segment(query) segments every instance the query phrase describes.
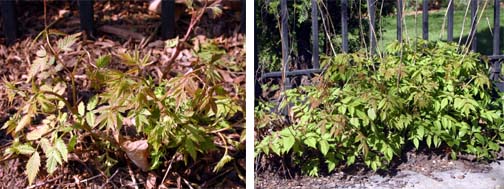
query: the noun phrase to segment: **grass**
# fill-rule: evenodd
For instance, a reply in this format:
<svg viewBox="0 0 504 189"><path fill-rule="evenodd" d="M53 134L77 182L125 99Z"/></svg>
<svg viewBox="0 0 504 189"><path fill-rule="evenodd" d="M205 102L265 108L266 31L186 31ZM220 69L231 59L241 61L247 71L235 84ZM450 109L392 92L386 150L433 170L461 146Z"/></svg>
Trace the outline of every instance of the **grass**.
<svg viewBox="0 0 504 189"><path fill-rule="evenodd" d="M477 32L476 36L477 40L477 46L478 52L487 55L492 54L492 44L493 36L491 32L493 27L493 6L487 7L477 27ZM446 9L442 10L429 13L429 40L441 40L446 41L447 35L447 23L445 23L444 31L441 30ZM388 16L383 19L383 37L378 41L379 48L387 45L396 40L396 28L397 24L396 21L397 17L395 15L391 16ZM413 39L416 37L422 38L422 16L420 12L417 16L416 28L415 25L415 15L409 15L405 17L406 26L403 32L403 39ZM454 28L453 26L454 34L454 42L458 42L461 35L460 34L462 29L465 11L465 9L456 9L454 12ZM501 6L500 24L501 22L500 37L501 40L500 45L501 54L504 54L504 8ZM470 9L465 22L464 30L462 37L462 44L465 44L470 28ZM380 22L376 28L380 29ZM480 11L478 11L478 18L480 14Z"/></svg>

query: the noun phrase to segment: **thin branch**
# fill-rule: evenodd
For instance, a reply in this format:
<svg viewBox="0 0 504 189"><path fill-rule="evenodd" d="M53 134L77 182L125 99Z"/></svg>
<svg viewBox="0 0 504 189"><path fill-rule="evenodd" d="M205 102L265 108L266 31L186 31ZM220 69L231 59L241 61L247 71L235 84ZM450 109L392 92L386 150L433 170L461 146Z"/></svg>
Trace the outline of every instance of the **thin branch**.
<svg viewBox="0 0 504 189"><path fill-rule="evenodd" d="M163 184L170 170L171 170L172 164L176 156L176 154L174 154L171 159L170 162L170 163L166 171L162 180L161 179L161 184Z"/></svg>
<svg viewBox="0 0 504 189"><path fill-rule="evenodd" d="M128 161L127 165L128 163L128 172L131 178L133 183L131 184L133 184L135 189L138 189L138 185L136 179L132 170L131 167L130 163Z"/></svg>
<svg viewBox="0 0 504 189"><path fill-rule="evenodd" d="M40 187L55 181L61 178L62 177L64 176L62 175L58 175L58 176L54 178L41 183L40 183L26 187L25 189L31 189Z"/></svg>
<svg viewBox="0 0 504 189"><path fill-rule="evenodd" d="M195 16L193 15L189 26L183 39L178 42L174 52L171 57L167 62L167 67L169 68L172 66L171 65L178 56L180 53L182 46L188 39L193 30L194 26L199 23L200 20L204 14L207 7L208 7L207 3L209 3L206 1L203 7L199 11L198 9L199 12L200 13ZM221 2L221 0L217 0L211 5L217 4Z"/></svg>

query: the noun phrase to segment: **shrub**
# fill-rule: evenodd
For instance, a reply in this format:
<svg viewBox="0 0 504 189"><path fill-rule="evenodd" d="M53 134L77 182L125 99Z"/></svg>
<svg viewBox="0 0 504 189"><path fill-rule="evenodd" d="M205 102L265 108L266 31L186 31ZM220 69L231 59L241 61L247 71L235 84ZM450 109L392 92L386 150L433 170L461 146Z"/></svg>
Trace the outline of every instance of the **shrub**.
<svg viewBox="0 0 504 189"><path fill-rule="evenodd" d="M283 108L290 104L292 124L284 128L271 132L256 143L256 154L273 154L281 156L290 156L296 164L301 165L303 172L312 175L318 175L323 164L330 173L339 164L353 165L356 161L361 161L374 170L386 167L394 157L399 157L407 147L412 145L416 148L443 149L450 153L453 159L462 153L475 155L479 159L493 158L504 138L503 97L494 98L498 93L487 76L488 66L486 62L481 62L478 54L474 53L462 54L456 45L439 42L418 41L417 45L393 43L386 48L388 56L370 58L363 52L348 54L341 54L334 57L324 57L322 64L326 69L321 75L314 78L314 86L305 86L285 91L286 100L282 102ZM259 115L263 111L270 111L266 109L256 109Z"/></svg>

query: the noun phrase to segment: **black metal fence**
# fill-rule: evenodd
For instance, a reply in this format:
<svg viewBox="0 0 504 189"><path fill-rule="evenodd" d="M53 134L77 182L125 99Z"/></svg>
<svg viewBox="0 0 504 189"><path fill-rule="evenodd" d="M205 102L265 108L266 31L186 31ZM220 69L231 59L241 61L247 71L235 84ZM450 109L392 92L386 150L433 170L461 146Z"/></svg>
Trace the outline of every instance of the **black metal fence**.
<svg viewBox="0 0 504 189"><path fill-rule="evenodd" d="M319 65L319 49L318 44L319 40L318 23L318 15L317 0L311 0L311 7L312 53L312 69L289 70L288 63L289 46L288 41L288 37L289 33L287 25L288 19L288 13L287 6L288 0L280 0L280 19L282 54L282 66L285 71L279 71L266 73L255 76L261 80L268 78L284 78L284 89L291 88L291 84L290 77L304 75L310 75L321 72ZM500 0L494 0L493 25L493 53L487 57L493 62L492 67L491 79L495 79L500 71L500 62L504 59L504 55L500 53L499 47L500 43ZM376 53L376 47L377 41L375 29L375 13L377 0L367 0L369 20L369 52L372 54ZM341 23L342 49L343 53L347 53L349 49L348 44L348 0L340 0L341 6ZM478 0L470 0L471 14L471 25L469 35L470 47L472 51L477 51L476 34L476 29ZM454 0L450 0L448 5L447 18L447 42L453 42ZM396 0L397 10L397 41L403 41L403 34L403 0ZM429 40L428 15L428 0L423 0L422 9L422 39ZM258 68L257 50L257 46L255 46L255 67ZM499 88L504 92L504 84L500 83L496 83ZM256 91L261 90L256 82ZM256 92L256 98L261 94Z"/></svg>
<svg viewBox="0 0 504 189"><path fill-rule="evenodd" d="M0 0L0 13L3 19L3 29L6 40L7 45L14 43L17 37L17 20L15 8L15 0ZM176 0L161 0L161 32L160 34L162 38L166 39L175 37L175 6ZM78 4L80 19L81 28L89 37L94 38L95 34L93 17L94 13L93 10L93 6L94 0L77 0ZM245 0L239 0L241 4L241 19L240 32L245 34Z"/></svg>

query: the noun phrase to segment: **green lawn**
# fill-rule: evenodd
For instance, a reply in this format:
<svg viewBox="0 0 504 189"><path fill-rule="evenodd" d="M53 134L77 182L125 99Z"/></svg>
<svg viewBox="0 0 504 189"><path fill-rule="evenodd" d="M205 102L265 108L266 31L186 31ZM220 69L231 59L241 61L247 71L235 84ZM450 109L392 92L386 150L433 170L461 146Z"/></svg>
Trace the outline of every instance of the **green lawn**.
<svg viewBox="0 0 504 189"><path fill-rule="evenodd" d="M478 52L488 55L492 53L492 36L491 32L493 25L493 6L486 9L483 16L480 21L477 28L477 46ZM445 27L443 32L441 32L444 16L446 10L434 12L429 13L429 40L442 40L446 41L447 35L447 23L445 23ZM383 36L379 42L379 47L385 46L396 39L396 15L386 17L383 21ZM408 38L413 39L416 37L422 38L422 15L418 13L416 27L415 26L415 15L410 15L405 17L407 31L403 31L404 39ZM454 11L454 41L458 42L464 19L465 9L459 9ZM500 48L504 55L504 8L501 7L500 23L501 27L500 35L501 37ZM470 10L467 15L462 41L463 45L469 32L470 26ZM377 28L380 29L379 22ZM480 12L478 12L479 17Z"/></svg>

